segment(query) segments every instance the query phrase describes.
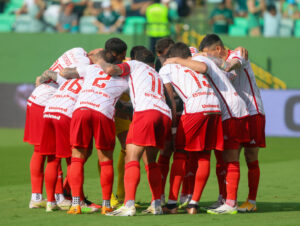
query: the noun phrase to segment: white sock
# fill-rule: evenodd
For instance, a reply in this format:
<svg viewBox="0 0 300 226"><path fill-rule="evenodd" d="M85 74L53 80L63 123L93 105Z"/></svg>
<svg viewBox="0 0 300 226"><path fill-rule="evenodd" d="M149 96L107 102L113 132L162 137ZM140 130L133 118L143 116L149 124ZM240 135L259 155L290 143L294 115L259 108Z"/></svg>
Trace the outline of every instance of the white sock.
<svg viewBox="0 0 300 226"><path fill-rule="evenodd" d="M226 199L226 204L232 207L234 207L236 204L236 200Z"/></svg>
<svg viewBox="0 0 300 226"><path fill-rule="evenodd" d="M153 200L151 203L151 207L152 206L155 208L161 206L161 200L159 199L155 199L157 200Z"/></svg>
<svg viewBox="0 0 300 226"><path fill-rule="evenodd" d="M102 205L103 206L104 206L108 208L112 207L110 205L110 200L103 200Z"/></svg>
<svg viewBox="0 0 300 226"><path fill-rule="evenodd" d="M198 205L198 202L193 200L192 200L188 203L194 205Z"/></svg>
<svg viewBox="0 0 300 226"><path fill-rule="evenodd" d="M35 202L39 201L42 201L42 194L38 193L32 193L31 200L33 201L37 201Z"/></svg>
<svg viewBox="0 0 300 226"><path fill-rule="evenodd" d="M55 194L55 199L57 203L59 203L65 200L64 195L62 194Z"/></svg>
<svg viewBox="0 0 300 226"><path fill-rule="evenodd" d="M47 204L51 203L49 204L54 205L57 203L54 201L52 202L47 202Z"/></svg>
<svg viewBox="0 0 300 226"><path fill-rule="evenodd" d="M169 198L168 203L169 204L177 204L177 200L170 200Z"/></svg>
<svg viewBox="0 0 300 226"><path fill-rule="evenodd" d="M254 200L248 200L248 202L254 205L256 205L256 201Z"/></svg>
<svg viewBox="0 0 300 226"><path fill-rule="evenodd" d="M72 206L80 205L80 197L72 197Z"/></svg>
<svg viewBox="0 0 300 226"><path fill-rule="evenodd" d="M135 201L133 200L128 200L125 205L128 209L129 208L135 205Z"/></svg>

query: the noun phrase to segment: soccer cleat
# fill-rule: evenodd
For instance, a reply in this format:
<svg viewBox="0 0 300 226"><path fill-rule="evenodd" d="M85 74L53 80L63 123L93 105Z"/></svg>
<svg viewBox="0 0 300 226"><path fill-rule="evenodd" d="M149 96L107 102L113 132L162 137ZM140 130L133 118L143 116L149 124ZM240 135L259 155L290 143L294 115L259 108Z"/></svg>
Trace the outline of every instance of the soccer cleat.
<svg viewBox="0 0 300 226"><path fill-rule="evenodd" d="M70 209L67 213L70 214L81 214L81 206L79 205L72 206L74 205L72 205Z"/></svg>
<svg viewBox="0 0 300 226"><path fill-rule="evenodd" d="M52 212L60 209L56 203L57 202L47 202L46 207L46 212Z"/></svg>
<svg viewBox="0 0 300 226"><path fill-rule="evenodd" d="M108 213L112 212L115 210L113 208L109 207L102 206L101 213L103 215L104 215Z"/></svg>
<svg viewBox="0 0 300 226"><path fill-rule="evenodd" d="M65 199L62 201L57 203L57 206L60 208L58 209L65 210L69 210L72 204L73 203L69 200Z"/></svg>
<svg viewBox="0 0 300 226"><path fill-rule="evenodd" d="M94 203L90 201L85 198L85 200L80 202L81 208L81 212L84 213L91 213L98 212L102 207L103 206Z"/></svg>
<svg viewBox="0 0 300 226"><path fill-rule="evenodd" d="M116 210L113 211L106 214L106 216L134 216L136 213L136 208L134 206L130 207L122 206Z"/></svg>
<svg viewBox="0 0 300 226"><path fill-rule="evenodd" d="M176 204L168 204L164 207L163 208L163 213L166 214L177 214L177 211L178 209Z"/></svg>
<svg viewBox="0 0 300 226"><path fill-rule="evenodd" d="M198 209L198 205L196 204L188 204L186 209L187 213L192 215L197 214L198 210L197 212Z"/></svg>
<svg viewBox="0 0 300 226"><path fill-rule="evenodd" d="M247 200L246 202L245 202L236 209L240 212L253 212L257 211L257 209L256 205L251 203Z"/></svg>
<svg viewBox="0 0 300 226"><path fill-rule="evenodd" d="M237 213L237 209L236 205L235 207L230 206L226 204L224 204L219 207L215 209L211 209L207 210L207 213L212 214L218 215L219 214L232 214L232 215Z"/></svg>
<svg viewBox="0 0 300 226"><path fill-rule="evenodd" d="M47 201L43 199L44 200L36 201L31 200L29 204L29 208L31 209L38 208L45 208L46 206Z"/></svg>
<svg viewBox="0 0 300 226"><path fill-rule="evenodd" d="M110 204L112 208L116 208L122 205L122 202L117 198L119 197L115 196L112 192L110 203Z"/></svg>
<svg viewBox="0 0 300 226"><path fill-rule="evenodd" d="M143 214L148 214L159 215L163 214L162 208L161 206L155 207L154 208L151 204L147 209L142 211Z"/></svg>
<svg viewBox="0 0 300 226"><path fill-rule="evenodd" d="M224 201L216 201L216 202L207 207L200 207L200 211L201 210L205 212L208 210L215 209L223 205L224 203Z"/></svg>
<svg viewBox="0 0 300 226"><path fill-rule="evenodd" d="M185 202L181 203L178 207L178 209L183 209L187 207L189 203L189 202L187 199Z"/></svg>

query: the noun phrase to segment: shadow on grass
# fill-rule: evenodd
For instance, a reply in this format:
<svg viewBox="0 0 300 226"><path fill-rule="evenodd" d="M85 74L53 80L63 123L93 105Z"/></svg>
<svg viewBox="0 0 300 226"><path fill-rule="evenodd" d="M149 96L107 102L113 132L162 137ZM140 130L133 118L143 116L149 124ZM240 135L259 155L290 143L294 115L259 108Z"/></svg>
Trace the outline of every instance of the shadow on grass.
<svg viewBox="0 0 300 226"><path fill-rule="evenodd" d="M258 209L256 213L255 211L255 214L273 212L281 212L296 211L300 211L300 203L292 202L257 202L257 205ZM137 202L138 205L137 208L138 215L141 215L141 211L145 210L150 204L149 202ZM210 206L213 202L200 202L200 207L206 207ZM186 214L186 210L184 209L179 209L178 212L178 214ZM204 213L204 212L200 210L200 213ZM243 203L238 203L241 204Z"/></svg>

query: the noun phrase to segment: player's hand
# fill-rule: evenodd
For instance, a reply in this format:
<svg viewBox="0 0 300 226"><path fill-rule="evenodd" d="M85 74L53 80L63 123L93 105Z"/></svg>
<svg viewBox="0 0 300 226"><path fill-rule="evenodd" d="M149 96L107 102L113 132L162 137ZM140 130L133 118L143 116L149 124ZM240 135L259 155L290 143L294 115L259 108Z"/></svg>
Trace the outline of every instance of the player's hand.
<svg viewBox="0 0 300 226"><path fill-rule="evenodd" d="M170 64L177 64L178 63L178 59L180 58L177 57L171 57L173 58L168 58L164 63L163 65Z"/></svg>
<svg viewBox="0 0 300 226"><path fill-rule="evenodd" d="M248 60L248 50L243 47L240 46L236 48L235 51L240 51L241 52L241 56L246 60Z"/></svg>
<svg viewBox="0 0 300 226"><path fill-rule="evenodd" d="M36 78L35 85L36 87L40 85L41 85L40 79L41 81L41 76L39 76Z"/></svg>

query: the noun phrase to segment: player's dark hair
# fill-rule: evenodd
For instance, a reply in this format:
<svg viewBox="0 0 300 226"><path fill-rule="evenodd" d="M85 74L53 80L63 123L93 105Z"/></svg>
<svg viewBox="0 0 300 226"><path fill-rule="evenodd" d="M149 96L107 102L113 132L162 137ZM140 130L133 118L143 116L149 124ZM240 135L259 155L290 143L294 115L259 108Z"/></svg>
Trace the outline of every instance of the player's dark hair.
<svg viewBox="0 0 300 226"><path fill-rule="evenodd" d="M117 57L116 56L123 53L127 50L127 45L125 42L118 38L112 38L108 40L107 40L105 44L105 48L103 52L102 51L102 55L105 61L109 63L114 63L117 61Z"/></svg>
<svg viewBox="0 0 300 226"><path fill-rule="evenodd" d="M140 61L144 63L149 65L154 64L155 58L154 54L149 50L145 48L141 50L136 52L136 58L134 58L138 61Z"/></svg>
<svg viewBox="0 0 300 226"><path fill-rule="evenodd" d="M220 44L218 45L224 46L223 42L222 41L218 35L214 34L209 34L204 37L204 38L201 42L199 48L200 51L203 51L204 48L208 48L215 44Z"/></svg>
<svg viewBox="0 0 300 226"><path fill-rule="evenodd" d="M189 47L185 44L181 42L178 42L174 44L169 50L167 56L168 58L175 57L180 57L185 59L189 57L191 57L191 53Z"/></svg>
<svg viewBox="0 0 300 226"><path fill-rule="evenodd" d="M133 60L135 60L137 52L141 50L142 50L147 48L144 46L135 46L131 49L130 54L130 58Z"/></svg>
<svg viewBox="0 0 300 226"><path fill-rule="evenodd" d="M160 54L163 54L164 51L169 48L176 43L170 38L161 38L163 39L159 39L156 43L155 47L155 51Z"/></svg>
<svg viewBox="0 0 300 226"><path fill-rule="evenodd" d="M127 50L127 44L125 42L118 38L112 38L108 40L107 40L105 44L105 50L107 50L115 52L116 54L120 54Z"/></svg>
<svg viewBox="0 0 300 226"><path fill-rule="evenodd" d="M276 6L273 4L269 4L267 7L267 11L270 12L271 11L275 11L276 13Z"/></svg>

